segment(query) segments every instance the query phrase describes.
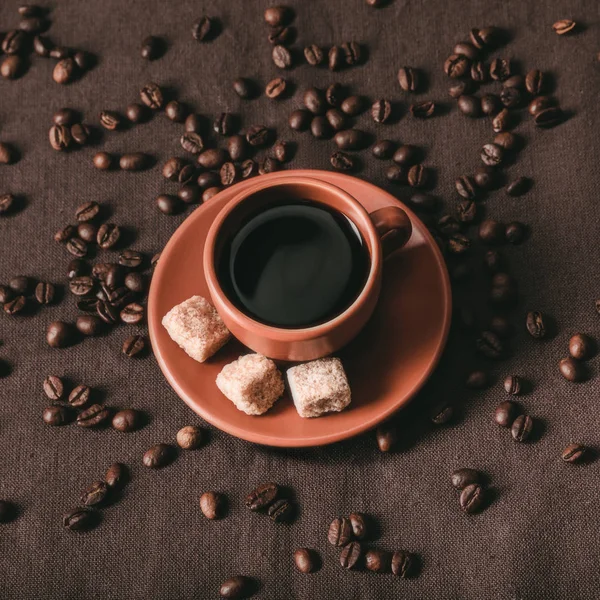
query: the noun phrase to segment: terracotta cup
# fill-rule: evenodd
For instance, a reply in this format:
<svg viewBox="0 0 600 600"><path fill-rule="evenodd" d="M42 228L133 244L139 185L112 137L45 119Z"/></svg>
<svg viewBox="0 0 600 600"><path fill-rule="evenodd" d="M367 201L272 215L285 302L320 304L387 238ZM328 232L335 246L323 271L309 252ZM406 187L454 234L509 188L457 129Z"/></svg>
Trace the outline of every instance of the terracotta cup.
<svg viewBox="0 0 600 600"><path fill-rule="evenodd" d="M305 176L290 176L273 182L258 182L232 199L217 216L208 233L204 248L204 271L213 303L224 322L235 337L252 350L274 359L286 361L305 361L317 359L337 351L355 337L372 315L380 293L383 261L386 256L405 245L413 232L409 217L401 208L394 206L384 207L369 214L357 200L337 186ZM363 288L353 303L344 311L327 322L307 328L277 328L256 321L236 307L227 296L219 283L216 266L225 243L241 226L250 215L254 215L264 207L283 200L289 201L294 199L315 201L342 213L352 221L360 232L370 254L370 270Z"/></svg>

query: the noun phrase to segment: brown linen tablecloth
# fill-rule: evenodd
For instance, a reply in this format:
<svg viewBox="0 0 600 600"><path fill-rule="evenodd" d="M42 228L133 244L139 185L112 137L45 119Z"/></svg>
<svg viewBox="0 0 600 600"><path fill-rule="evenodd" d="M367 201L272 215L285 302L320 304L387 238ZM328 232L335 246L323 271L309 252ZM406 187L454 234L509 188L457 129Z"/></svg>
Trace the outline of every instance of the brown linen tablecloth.
<svg viewBox="0 0 600 600"><path fill-rule="evenodd" d="M262 123L275 127L280 137L300 143L292 167L328 169L333 144L289 131L286 120L306 86L341 81L370 98L387 97L402 103L404 114L396 124L375 126L367 112L357 122L375 135L422 146L438 180L435 190L450 209L456 202L453 179L478 167L480 147L493 138L489 121L463 118L449 99L442 63L471 27L493 24L507 29L513 40L497 54L513 58L525 70L536 67L552 74L558 99L571 116L565 124L547 131L536 130L527 115L517 129L528 142L507 174L531 176L535 186L525 197L512 199L499 190L486 201L487 213L502 221L523 220L531 226L531 237L520 246L506 249L511 272L518 281L521 300L512 317L517 328L509 361L491 365L495 383L485 392L466 392L463 381L468 370L485 363L474 357L471 339L453 335L437 375L400 418L402 444L394 454L379 453L372 433L331 447L289 451L254 446L212 429L205 449L183 453L173 465L156 473L141 466L142 452L158 441L172 441L180 426L202 423L168 386L152 357L133 361L120 354L121 342L134 328L127 326L64 350L49 349L44 338L46 324L55 319L73 320L77 313L68 289L62 302L26 317L0 316L0 358L10 360L13 374L0 381L0 496L18 503L21 513L15 522L0 526L0 598L139 599L217 598L220 581L240 572L260 580L259 599L594 599L600 595L599 463L573 467L560 461L560 452L571 440L596 445L600 415L599 360L591 361L592 379L577 386L563 380L556 369L572 332L600 333L594 302L600 295L599 224L599 4L593 0L411 2L396 0L376 11L360 0L288 0L296 12L297 50L309 43L328 45L356 39L369 49L367 64L335 74L303 64L284 75L298 87L294 98L274 103L265 97L243 102L232 92L232 79L243 74L264 84L281 73L273 66L262 13L269 0L81 2L66 0L50 3L50 37L60 44L87 49L99 57L97 67L71 86L52 82L53 61L34 57L28 73L17 81L0 81L0 141L14 143L23 156L16 166L0 166L0 190L23 194L26 206L14 216L0 219L0 283L19 273L65 285L68 253L52 240L54 232L73 219L74 208L87 199L109 204L113 221L130 228L134 247L150 254L160 250L185 216L168 217L155 210L154 197L175 187L162 178L159 166L142 173L99 172L90 165L96 147L64 154L51 150L47 138L53 112L64 105L79 109L94 124L101 109L123 110L149 79L174 89L178 97L211 119L224 109L242 114L243 124ZM41 381L51 373L98 388L109 406L138 408L149 414L150 424L133 434L45 426L40 416L46 403ZM379 548L411 550L422 557L422 570L418 579L403 581L388 575L344 572L325 536L331 518L355 510L367 512L379 521ZM61 513L76 505L81 492L115 460L130 464L133 478L121 501L105 509L102 525L87 534L70 533L61 526ZM491 420L495 405L506 397L500 383L509 372L519 374L534 385L521 404L545 429L537 443L517 444ZM161 164L171 155L182 155L178 140L182 129L160 115L147 124L104 135L100 147L112 152L147 151ZM281 527L243 508L243 497L257 482L275 480L294 489L301 512L295 524ZM461 513L449 473L464 465L488 472L495 494L491 507L475 517ZM417 98L432 98L449 108L447 114L423 122L406 114L411 97L400 91L395 75L403 64L424 69L428 89ZM478 268L472 281L456 287L455 302L474 306L482 324L487 320L486 281ZM527 336L523 316L530 307L548 312L557 321L558 335L540 343ZM224 492L231 502L227 518L209 523L200 512L197 498L208 488ZM210 44L197 44L190 35L191 23L203 13L220 17L224 32ZM318 574L297 573L290 556L299 545L317 548L324 562ZM426 406L447 399L459 408L455 423L435 430L428 423ZM406 197L409 191L385 183L384 166L365 151L360 176ZM140 41L151 33L168 39L166 56L152 63L140 59ZM0 31L16 27L18 0L0 2ZM550 26L559 18L573 18L582 24L576 35L557 37ZM477 268L482 252L476 250L471 260Z"/></svg>

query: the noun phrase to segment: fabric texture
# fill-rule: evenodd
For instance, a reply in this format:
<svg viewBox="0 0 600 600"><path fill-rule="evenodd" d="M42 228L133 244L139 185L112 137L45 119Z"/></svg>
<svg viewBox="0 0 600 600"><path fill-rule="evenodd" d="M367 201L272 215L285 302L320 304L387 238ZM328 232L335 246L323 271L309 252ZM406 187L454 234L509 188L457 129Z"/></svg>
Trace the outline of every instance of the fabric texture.
<svg viewBox="0 0 600 600"><path fill-rule="evenodd" d="M239 100L231 85L240 74L264 84L283 73L273 65L263 14L269 0L81 2L49 2L52 25L48 35L59 44L86 49L98 57L97 67L68 87L52 82L53 61L34 57L28 72L16 81L0 80L0 140L16 145L22 158L15 166L0 166L0 189L24 196L23 210L0 221L0 284L19 273L65 285L69 254L53 240L53 233L72 220L75 207L89 199L108 204L112 221L126 227L134 248L151 254L161 249L186 215L168 217L157 211L153 198L177 187L163 179L159 168L169 156L183 156L179 143L182 128L162 115L121 132L104 132L102 144L68 153L53 152L47 140L53 112L66 105L82 111L86 121L97 125L101 109L124 110L148 80L173 88L178 97L211 120L225 109L241 114L243 126L265 124L276 128L280 138L299 142L292 168L328 168L334 144L290 131L286 116L301 104L302 89L340 81L371 99L387 97L400 103L403 114L396 124L377 126L366 112L356 124L378 136L421 146L437 180L435 191L449 211L457 202L454 179L479 167L479 148L493 137L489 120L463 118L449 97L442 63L472 27L495 25L506 29L513 39L495 55L513 58L524 71L536 67L552 75L558 100L571 117L554 130L536 130L525 110L516 130L527 142L507 174L531 176L535 185L523 198L509 198L501 189L486 200L486 213L502 221L521 220L532 226L529 240L505 251L520 292L520 303L511 315L517 331L508 361L491 364L494 385L484 392L466 392L463 378L473 367L488 364L474 355L472 338L452 333L444 358L429 384L399 417L401 444L392 454L379 453L372 433L329 447L287 451L255 446L211 428L209 443L199 451L182 452L173 465L156 472L141 466L142 453L157 442L173 442L181 426L203 423L172 391L152 357L131 361L120 352L124 338L139 330L130 325L62 351L47 347L44 332L52 319L74 320L77 311L67 288L60 303L20 318L0 314L0 357L11 362L12 375L0 381L0 497L19 504L20 518L0 527L0 599L217 599L220 582L234 574L247 574L261 582L256 599L299 599L595 599L600 592L599 463L573 467L560 461L560 452L570 441L598 444L600 383L598 358L590 362L591 380L575 386L561 378L557 366L572 333L582 331L600 338L600 320L593 303L600 296L598 192L600 182L598 2L592 0L497 2L414 2L395 0L378 10L359 0L288 0L295 10L296 48L357 40L369 50L367 64L337 73L303 64L283 74L297 88L294 97L273 103L263 94L254 101ZM107 406L141 408L151 422L136 433L46 426L40 417L47 403L41 383L49 373L92 386ZM378 522L377 547L413 551L423 560L420 577L405 582L390 575L343 571L326 535L332 517L363 510ZM121 500L103 510L103 523L88 534L65 531L60 516L78 504L79 495L116 460L130 465L133 477ZM544 429L536 443L518 444L493 423L493 408L506 397L500 382L512 372L532 382L533 390L519 400ZM292 489L300 510L296 522L282 526L243 507L244 494L263 481L276 481ZM488 472L494 495L491 505L477 516L462 514L449 475L463 465ZM440 101L447 113L422 122L408 115L412 97L399 89L395 73L404 64L424 70L428 88L414 98ZM156 157L157 167L141 173L95 171L90 160L99 147L110 152L145 151ZM455 287L455 304L474 306L481 326L488 321L487 281L477 268L473 280ZM557 321L557 335L540 342L529 337L523 324L527 309L544 310ZM208 489L223 492L229 499L228 515L211 523L199 511L199 496ZM385 183L384 164L364 151L359 175L407 199L409 189ZM191 23L203 13L221 18L223 32L212 43L198 44L191 36ZM324 566L316 574L302 575L293 567L292 550L304 546L317 549ZM428 406L443 401L455 401L459 413L453 424L435 429L428 423ZM164 58L150 63L140 57L141 40L149 34L163 35L169 44ZM18 26L17 0L0 2L0 30ZM556 36L551 24L566 17L582 23L574 35ZM469 261L478 268L482 252L474 251Z"/></svg>

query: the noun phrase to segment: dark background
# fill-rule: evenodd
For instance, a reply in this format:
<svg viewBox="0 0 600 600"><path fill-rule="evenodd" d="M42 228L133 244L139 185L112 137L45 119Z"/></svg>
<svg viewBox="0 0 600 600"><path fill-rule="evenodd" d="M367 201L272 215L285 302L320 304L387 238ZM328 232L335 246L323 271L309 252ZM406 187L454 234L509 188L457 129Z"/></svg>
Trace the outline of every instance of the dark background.
<svg viewBox="0 0 600 600"><path fill-rule="evenodd" d="M89 50L98 56L98 66L73 85L59 86L52 81L53 61L34 57L28 73L17 81L0 81L0 141L13 143L23 156L16 166L0 167L0 190L23 194L27 205L14 216L0 219L0 282L19 274L64 284L70 255L51 238L83 200L95 200L110 205L113 221L135 232L133 247L150 254L159 251L185 216L167 217L155 210L155 195L176 189L162 178L159 167L144 173L98 172L90 165L95 147L63 155L50 149L47 136L53 112L64 105L80 109L91 124L102 109L123 110L149 79L174 88L180 98L211 119L223 109L241 113L244 126L259 122L275 127L282 138L300 142L292 167L328 169L333 144L289 131L286 115L299 105L303 87L341 81L371 98L386 97L400 102L406 111L396 125L375 125L366 113L357 122L378 136L421 145L438 179L436 191L450 209L456 201L453 179L478 167L480 146L493 138L489 120L466 120L449 101L442 64L456 42L466 38L471 27L499 25L514 38L499 54L516 59L525 71L533 66L553 74L557 98L572 117L558 128L540 132L527 117L517 130L528 143L507 174L532 176L535 186L525 197L512 199L499 190L486 201L487 213L502 221L518 219L531 225L530 240L506 252L522 298L512 317L518 329L509 361L492 365L494 385L482 394L464 391L464 374L482 363L473 355L471 341L453 335L440 369L409 410L399 416L403 442L396 453L380 454L372 433L331 447L291 452L258 447L211 429L209 444L200 451L183 453L173 465L156 473L141 466L141 454L154 443L173 440L179 427L201 422L168 386L153 359L129 360L120 353L121 341L135 329L128 326L65 350L50 350L43 337L47 323L55 319L73 320L77 314L71 297L30 317L0 316L0 358L10 361L14 372L0 383L0 496L18 503L22 513L14 523L0 526L0 598L88 598L216 598L220 581L242 572L261 581L260 599L350 598L480 599L597 598L600 587L599 462L583 466L563 465L559 453L571 440L597 445L600 391L598 359L591 362L592 380L576 386L563 380L556 369L571 334L579 330L598 336L600 329L593 302L600 296L598 188L599 5L596 1L426 2L392 1L386 9L370 9L363 0L289 1L296 11L297 49L309 43L328 45L354 39L367 45L369 58L366 65L336 74L302 65L285 74L300 89L293 98L275 104L266 98L241 102L230 88L233 79L242 74L264 83L281 73L272 65L262 14L268 0L193 2L123 1L50 3L51 36L57 43ZM140 408L150 416L150 424L134 434L44 426L40 415L46 403L41 381L51 373L96 387L110 406ZM331 518L355 510L371 513L380 523L380 548L412 550L422 557L421 577L406 582L387 575L344 572L325 536ZM104 521L96 530L79 536L62 528L61 514L76 505L81 492L115 460L130 464L133 478L121 501L103 511ZM512 371L533 382L533 391L522 398L523 407L541 423L542 436L535 444L517 444L492 422L493 408L506 397L500 383ZM114 152L147 151L163 163L170 155L182 155L178 141L182 128L158 114L150 123L105 135L101 147ZM243 508L243 494L263 480L275 480L293 488L301 510L296 524L280 526ZM451 470L467 465L489 473L495 496L490 508L476 517L462 514L448 478ZM403 64L423 68L430 83L420 98L433 98L452 110L423 123L405 114L411 98L399 89L395 73ZM529 338L522 323L529 307L545 311L557 319L558 335L541 343ZM474 306L483 326L488 318L484 278L478 269L473 281L456 287L456 303ZM230 498L228 518L210 523L200 513L197 499L205 489L218 489ZM223 33L211 44L197 44L190 35L191 23L204 12L222 19ZM427 424L427 404L454 401L459 409L453 425L433 431ZM300 575L290 557L299 545L318 549L325 565L317 574ZM148 64L139 56L140 41L148 34L164 35L170 45L163 59ZM359 176L384 186L384 165L363 151L365 166ZM0 30L18 26L17 0L0 3ZM550 27L559 18L573 18L583 25L576 35L557 37ZM482 253L475 248L471 261L477 267ZM394 188L400 199L410 191Z"/></svg>

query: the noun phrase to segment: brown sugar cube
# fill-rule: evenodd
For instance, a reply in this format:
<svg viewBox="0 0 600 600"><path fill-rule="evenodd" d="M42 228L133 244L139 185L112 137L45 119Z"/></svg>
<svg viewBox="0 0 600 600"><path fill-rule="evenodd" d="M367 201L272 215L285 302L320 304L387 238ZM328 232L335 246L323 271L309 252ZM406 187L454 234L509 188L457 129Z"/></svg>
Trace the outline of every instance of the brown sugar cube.
<svg viewBox="0 0 600 600"><path fill-rule="evenodd" d="M216 383L221 392L240 410L249 415L260 415L269 410L278 398L283 394L284 388L283 377L273 361L260 354L248 354L240 357L235 361L226 365L217 376Z"/></svg>
<svg viewBox="0 0 600 600"><path fill-rule="evenodd" d="M193 296L172 308L162 319L162 323L173 340L192 358L200 362L204 362L226 344L231 335L216 310L208 300L201 296Z"/></svg>
<svg viewBox="0 0 600 600"><path fill-rule="evenodd" d="M338 358L325 358L295 366L287 370L287 377L294 404L300 416L307 418L320 416L328 412L339 412L349 405L351 398L351 392L344 369L341 362Z"/></svg>

